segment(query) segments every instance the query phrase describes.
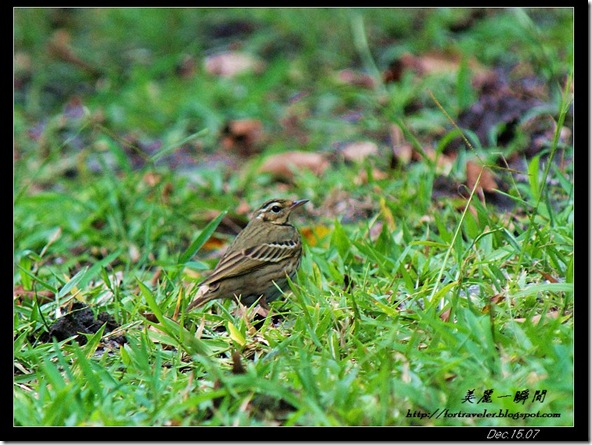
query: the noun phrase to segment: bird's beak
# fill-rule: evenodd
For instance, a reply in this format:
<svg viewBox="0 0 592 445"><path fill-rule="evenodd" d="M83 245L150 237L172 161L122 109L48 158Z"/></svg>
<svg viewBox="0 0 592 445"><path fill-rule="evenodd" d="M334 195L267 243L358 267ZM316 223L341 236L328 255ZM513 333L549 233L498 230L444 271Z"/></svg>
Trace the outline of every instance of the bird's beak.
<svg viewBox="0 0 592 445"><path fill-rule="evenodd" d="M308 199L303 199L301 200L293 201L292 205L290 207L291 211L292 210L296 208L301 206L309 201Z"/></svg>

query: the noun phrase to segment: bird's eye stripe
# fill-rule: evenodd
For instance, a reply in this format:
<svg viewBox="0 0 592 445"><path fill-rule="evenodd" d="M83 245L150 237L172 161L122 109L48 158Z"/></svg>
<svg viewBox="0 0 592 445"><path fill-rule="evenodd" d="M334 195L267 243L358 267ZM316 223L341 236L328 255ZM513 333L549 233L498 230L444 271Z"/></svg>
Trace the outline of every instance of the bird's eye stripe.
<svg viewBox="0 0 592 445"><path fill-rule="evenodd" d="M269 203L263 210L265 211L273 209L275 207L279 207L280 210L281 208L280 203L276 201Z"/></svg>

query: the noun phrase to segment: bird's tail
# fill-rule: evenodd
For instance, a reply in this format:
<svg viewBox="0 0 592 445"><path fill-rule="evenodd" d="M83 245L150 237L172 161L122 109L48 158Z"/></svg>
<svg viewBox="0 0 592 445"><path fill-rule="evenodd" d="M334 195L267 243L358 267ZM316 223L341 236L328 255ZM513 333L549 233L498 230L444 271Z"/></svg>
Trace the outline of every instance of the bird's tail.
<svg viewBox="0 0 592 445"><path fill-rule="evenodd" d="M215 293L209 293L208 295L209 287L206 285L200 286L194 299L187 308L187 312L197 307L202 306L216 297Z"/></svg>

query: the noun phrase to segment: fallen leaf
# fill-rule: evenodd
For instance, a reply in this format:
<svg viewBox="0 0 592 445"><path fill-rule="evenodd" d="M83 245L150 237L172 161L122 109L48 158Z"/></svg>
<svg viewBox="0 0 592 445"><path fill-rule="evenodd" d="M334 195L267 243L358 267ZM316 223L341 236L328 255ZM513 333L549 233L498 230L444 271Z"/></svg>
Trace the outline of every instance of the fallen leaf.
<svg viewBox="0 0 592 445"><path fill-rule="evenodd" d="M202 249L205 250L217 250L222 248L227 244L226 240L216 236L217 235L213 235L203 244Z"/></svg>
<svg viewBox="0 0 592 445"><path fill-rule="evenodd" d="M236 213L239 215L247 215L251 213L251 207L245 199L241 199L238 206L236 208Z"/></svg>
<svg viewBox="0 0 592 445"><path fill-rule="evenodd" d="M379 155L378 146L374 142L368 141L362 141L358 142L354 142L348 143L341 147L340 152L343 156L346 161L356 162L360 162L369 157Z"/></svg>
<svg viewBox="0 0 592 445"><path fill-rule="evenodd" d="M547 319L554 319L558 317L560 313L556 310L552 310L548 312L546 313L548 314L542 314L534 315L530 320L532 325L533 324L538 324L543 316ZM524 323L526 320L526 318L516 318L513 320L519 323Z"/></svg>
<svg viewBox="0 0 592 445"><path fill-rule="evenodd" d="M260 120L256 119L243 119L230 121L225 125L222 131L222 138L221 143L224 148L244 156L249 156L259 151L259 147L263 139L263 126Z"/></svg>
<svg viewBox="0 0 592 445"><path fill-rule="evenodd" d="M393 168L397 165L408 165L412 159L413 153L413 145L406 140L400 127L393 124L389 126L389 139L393 154L393 157L391 163L391 168Z"/></svg>
<svg viewBox="0 0 592 445"><path fill-rule="evenodd" d="M308 245L312 246L316 245L329 234L331 233L331 228L323 225L312 226L304 227L300 228L300 232L302 236L306 239Z"/></svg>
<svg viewBox="0 0 592 445"><path fill-rule="evenodd" d="M341 190L335 190L330 193L322 204L311 210L312 214L319 217L330 219L337 217L341 219L342 223L347 223L367 219L376 212L376 202L372 200L369 196L364 196L363 199L352 198L348 192Z"/></svg>
<svg viewBox="0 0 592 445"><path fill-rule="evenodd" d="M22 285L19 285L14 288L13 293L14 300L21 301L25 299L34 301L37 298L40 304L47 303L53 301L55 294L48 290L38 290L40 291L25 290Z"/></svg>
<svg viewBox="0 0 592 445"><path fill-rule="evenodd" d="M409 53L403 54L400 59L404 69L412 70L413 71L420 76L425 76L425 75L437 72L443 72L456 71L458 68L458 62L448 57L446 57L442 54L435 53L431 52L420 56L415 56Z"/></svg>
<svg viewBox="0 0 592 445"><path fill-rule="evenodd" d="M542 104L548 95L546 83L531 77L512 79L511 74L500 70L492 73L479 73L472 78L473 85L479 96L478 100L467 109L461 112L457 122L459 127L474 132L484 148L491 145L491 133L495 130L496 142L497 146L504 146L514 139L518 126L522 126L526 133L533 133L525 129L529 122L521 122L528 111ZM447 144L446 151L456 150L465 143L460 138L456 138ZM531 135L531 140L524 145L524 150L528 153L533 150L537 153L541 149L532 146L537 130ZM552 125L553 120L549 119L545 126L538 131L541 132ZM534 119L536 122L541 115L537 115Z"/></svg>
<svg viewBox="0 0 592 445"><path fill-rule="evenodd" d="M163 176L159 174L154 172L148 171L143 175L142 179L144 183L151 187L153 187L157 185L161 180Z"/></svg>
<svg viewBox="0 0 592 445"><path fill-rule="evenodd" d="M363 170L355 177L354 182L356 185L360 185L367 184L369 180L368 176L368 172L365 170ZM372 170L372 176L373 180L383 180L388 178L388 174L378 169L374 168Z"/></svg>
<svg viewBox="0 0 592 445"><path fill-rule="evenodd" d="M435 149L429 146L424 146L426 147L422 147L423 153L414 148L413 147L412 159L419 161L423 160L426 156L429 160L436 161L437 172L443 175L448 175L452 169L453 164L457 154L451 153L450 155L443 153L437 154Z"/></svg>
<svg viewBox="0 0 592 445"><path fill-rule="evenodd" d="M291 181L294 176L294 171L303 170L308 170L317 175L321 175L329 166L328 160L321 154L312 152L292 151L272 155L267 158L259 169L259 173L271 173L275 178Z"/></svg>
<svg viewBox="0 0 592 445"><path fill-rule="evenodd" d="M393 161L396 161L390 164L393 166L399 164L404 166L410 163L413 156L413 146L409 143L404 143L400 145L392 145L393 155Z"/></svg>
<svg viewBox="0 0 592 445"><path fill-rule="evenodd" d="M482 166L471 160L466 163L467 186L469 190L472 190L479 179L478 189L491 193L495 192L499 188L496 182L493 172L485 166Z"/></svg>
<svg viewBox="0 0 592 445"><path fill-rule="evenodd" d="M162 274L162 268L158 267L152 276L150 280L151 285L154 286L157 284Z"/></svg>
<svg viewBox="0 0 592 445"><path fill-rule="evenodd" d="M233 77L239 74L247 72L254 72L258 73L262 71L264 67L263 63L255 57L249 54L236 51L229 51L205 57L205 69L209 74L225 77Z"/></svg>
<svg viewBox="0 0 592 445"><path fill-rule="evenodd" d="M384 223L382 221L376 220L369 230L369 236L371 241L374 242L377 240L381 233L383 228Z"/></svg>
<svg viewBox="0 0 592 445"><path fill-rule="evenodd" d="M489 313L491 310L491 306L496 304L500 304L501 302L505 301L505 296L504 296L500 294L495 294L497 295L492 296L487 304L482 308L481 312L485 314L485 313Z"/></svg>
<svg viewBox="0 0 592 445"><path fill-rule="evenodd" d="M460 67L463 56L459 53L448 53L431 51L418 56L415 56L410 53L403 54L400 58L402 70L408 69L414 71L418 76L422 77L430 74L446 72L456 72ZM481 75L488 70L481 65L476 59L470 59L467 63L473 74L474 75Z"/></svg>
<svg viewBox="0 0 592 445"><path fill-rule="evenodd" d="M150 312L143 312L141 315L147 320L154 323L159 323L158 319L157 319L156 315Z"/></svg>
<svg viewBox="0 0 592 445"><path fill-rule="evenodd" d="M493 304L498 304L504 301L506 297L500 294L496 294L490 298L490 303Z"/></svg>
<svg viewBox="0 0 592 445"><path fill-rule="evenodd" d="M545 272L542 271L538 272L548 281L551 283L557 283L558 281L558 280L549 274Z"/></svg>
<svg viewBox="0 0 592 445"><path fill-rule="evenodd" d="M376 83L370 75L349 69L344 69L339 71L337 77L340 82L351 85L358 86L365 88L371 89L375 87Z"/></svg>
<svg viewBox="0 0 592 445"><path fill-rule="evenodd" d="M448 322L450 318L451 313L451 309L450 307L444 311L440 314L440 319L445 322Z"/></svg>

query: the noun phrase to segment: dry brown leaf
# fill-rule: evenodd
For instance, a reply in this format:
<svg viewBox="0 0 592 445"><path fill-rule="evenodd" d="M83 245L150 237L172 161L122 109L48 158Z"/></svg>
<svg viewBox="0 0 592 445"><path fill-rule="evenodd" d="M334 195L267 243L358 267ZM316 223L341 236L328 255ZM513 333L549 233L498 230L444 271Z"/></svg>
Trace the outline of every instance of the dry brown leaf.
<svg viewBox="0 0 592 445"><path fill-rule="evenodd" d="M329 166L329 161L321 154L312 152L292 151L269 156L264 162L258 171L261 173L271 173L275 178L291 181L294 176L293 171L304 170L308 170L317 175L321 175Z"/></svg>
<svg viewBox="0 0 592 445"><path fill-rule="evenodd" d="M358 174L354 180L354 183L357 185L367 184L368 182L368 174L366 170L363 170ZM382 171L375 168L373 168L372 171L372 176L374 180L382 180L388 178L388 174Z"/></svg>
<svg viewBox="0 0 592 445"><path fill-rule="evenodd" d="M227 150L231 150L245 156L249 156L256 152L263 139L263 126L260 120L256 119L241 119L228 122L223 129L221 144Z"/></svg>
<svg viewBox="0 0 592 445"><path fill-rule="evenodd" d="M144 183L151 187L153 187L157 185L161 180L163 176L157 173L148 171L143 175L142 179Z"/></svg>
<svg viewBox="0 0 592 445"><path fill-rule="evenodd" d="M389 127L390 142L393 153L393 159L390 166L393 167L397 164L406 165L412 160L413 154L413 145L406 140L400 127L394 124Z"/></svg>
<svg viewBox="0 0 592 445"><path fill-rule="evenodd" d="M374 156L378 155L378 146L374 142L368 141L361 141L355 142L348 143L343 146L340 151L346 161L356 162L360 162L370 156Z"/></svg>
<svg viewBox="0 0 592 445"><path fill-rule="evenodd" d="M554 319L558 317L560 313L556 310L552 310L544 314L545 318ZM542 314L539 314L534 316L530 319L532 324L538 324L543 316ZM516 318L513 320L519 323L522 323L526 321L526 318Z"/></svg>
<svg viewBox="0 0 592 445"><path fill-rule="evenodd" d="M413 146L409 143L405 143L398 145L392 145L394 159L402 165L406 165L410 163L413 155Z"/></svg>
<svg viewBox="0 0 592 445"><path fill-rule="evenodd" d="M451 313L451 309L450 307L440 314L440 317L442 321L447 322L449 321Z"/></svg>
<svg viewBox="0 0 592 445"><path fill-rule="evenodd" d="M210 251L211 250L217 250L222 248L225 246L226 242L224 239L220 238L215 235L213 235L203 244L202 249Z"/></svg>
<svg viewBox="0 0 592 445"><path fill-rule="evenodd" d="M376 212L376 202L366 195L361 199L353 198L349 192L337 189L329 194L322 204L311 210L312 214L319 217L331 219L337 217L341 218L342 222L348 222L368 219L372 215Z"/></svg>
<svg viewBox="0 0 592 445"><path fill-rule="evenodd" d="M151 285L154 286L157 284L162 274L162 268L158 267L152 276L150 280Z"/></svg>
<svg viewBox="0 0 592 445"><path fill-rule="evenodd" d="M473 76L471 83L473 87L476 91L482 91L487 89L490 85L494 85L498 78L498 74L493 71L482 70L476 73Z"/></svg>
<svg viewBox="0 0 592 445"><path fill-rule="evenodd" d="M490 298L490 301L483 307L481 312L484 313L489 313L492 305L499 304L505 301L505 296L504 296L500 294L496 294Z"/></svg>
<svg viewBox="0 0 592 445"><path fill-rule="evenodd" d="M25 290L22 285L17 285L13 291L13 295L15 300L20 301L25 299L34 301L36 296L41 304L53 301L55 294L48 290L38 290L40 291Z"/></svg>
<svg viewBox="0 0 592 445"><path fill-rule="evenodd" d="M141 315L147 320L154 323L159 323L158 319L154 313L148 312L143 312Z"/></svg>
<svg viewBox="0 0 592 445"><path fill-rule="evenodd" d="M382 221L376 220L374 224L370 227L369 234L370 239L373 243L374 242L378 239L379 236L382 231L384 223Z"/></svg>
<svg viewBox="0 0 592 445"><path fill-rule="evenodd" d="M467 186L471 191L476 183L479 178L479 182L478 188L484 191L489 192L493 192L498 189L493 172L487 168L480 165L473 161L468 161L466 165L467 177ZM481 175L480 180L479 175Z"/></svg>
<svg viewBox="0 0 592 445"><path fill-rule="evenodd" d="M230 51L205 57L205 69L209 74L225 77L232 77L245 72L261 72L263 69L263 63L255 57L249 54L236 51Z"/></svg>
<svg viewBox="0 0 592 445"><path fill-rule="evenodd" d="M454 54L431 51L421 55L417 56L407 53L401 56L400 61L402 65L402 69L409 69L415 71L419 76L423 76L435 73L450 72L456 72L460 67L462 58L460 54ZM482 76L487 70L474 59L468 60L468 66L474 74Z"/></svg>
<svg viewBox="0 0 592 445"><path fill-rule="evenodd" d="M427 146L422 148L428 159L433 161L437 159L437 171L441 174L447 175L452 168L453 163L457 155L453 153L449 154L451 155L442 153L438 156L436 152L431 146ZM419 161L423 160L423 154L418 151L414 148L413 150L412 157L414 160Z"/></svg>
<svg viewBox="0 0 592 445"><path fill-rule="evenodd" d="M245 199L241 199L236 209L236 213L239 215L248 215L252 211L251 207Z"/></svg>
<svg viewBox="0 0 592 445"><path fill-rule="evenodd" d="M331 232L331 230L329 227L322 225L303 227L300 230L301 234L306 240L308 245L313 246L317 245L319 241L323 239L325 236Z"/></svg>
<svg viewBox="0 0 592 445"><path fill-rule="evenodd" d="M409 53L404 54L400 59L402 64L405 69L409 69L415 72L420 76L422 76L433 73L438 72L456 71L458 68L458 62L441 54L432 52L419 56L415 56Z"/></svg>
<svg viewBox="0 0 592 445"><path fill-rule="evenodd" d="M499 304L505 300L505 296L504 296L500 294L493 295L490 299L491 304Z"/></svg>
<svg viewBox="0 0 592 445"><path fill-rule="evenodd" d="M372 77L367 74L359 72L349 69L344 69L339 71L337 76L339 81L351 85L358 86L370 89L374 88L376 83Z"/></svg>
<svg viewBox="0 0 592 445"><path fill-rule="evenodd" d="M551 283L557 283L558 281L558 280L549 274L545 272L542 271L538 272L548 281Z"/></svg>
<svg viewBox="0 0 592 445"><path fill-rule="evenodd" d="M389 127L389 133L390 141L393 146L402 144L406 142L406 139L403 133L403 132L399 126L392 123Z"/></svg>

